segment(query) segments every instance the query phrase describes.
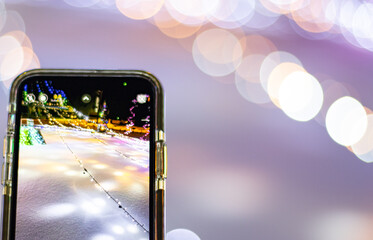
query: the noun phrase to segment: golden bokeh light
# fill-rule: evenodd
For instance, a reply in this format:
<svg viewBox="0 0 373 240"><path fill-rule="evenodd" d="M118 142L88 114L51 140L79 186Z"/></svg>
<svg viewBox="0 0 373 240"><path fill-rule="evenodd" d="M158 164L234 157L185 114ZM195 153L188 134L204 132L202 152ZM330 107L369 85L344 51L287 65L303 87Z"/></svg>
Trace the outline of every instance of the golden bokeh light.
<svg viewBox="0 0 373 240"><path fill-rule="evenodd" d="M281 51L277 51L269 54L264 60L260 68L260 79L263 89L268 92L268 84L269 78L274 68L276 68L279 64L287 62L292 63L294 63L300 66L303 66L301 62L298 58L291 54L287 52Z"/></svg>
<svg viewBox="0 0 373 240"><path fill-rule="evenodd" d="M235 71L241 62L243 51L240 43L236 36L228 31L222 29L218 29L210 29L199 34L196 38L193 45L193 57L194 61L201 71L209 75L214 76L225 76Z"/></svg>
<svg viewBox="0 0 373 240"><path fill-rule="evenodd" d="M308 3L307 7L301 8L295 11L292 11L291 14L292 19L296 22L298 26L305 30L309 32L316 33L320 33L328 31L334 26L334 20L337 16L336 8L333 1L319 0L313 0ZM327 9L324 11L320 11L320 9Z"/></svg>
<svg viewBox="0 0 373 240"><path fill-rule="evenodd" d="M140 20L147 19L155 15L162 7L164 3L164 0L151 0L153 1L145 0L116 0L116 5L119 11L124 15L132 19Z"/></svg>
<svg viewBox="0 0 373 240"><path fill-rule="evenodd" d="M275 13L282 14L288 14L294 11L302 8L307 7L309 1L303 0L285 0L287 1L279 0L260 0L261 4L266 8L271 11Z"/></svg>
<svg viewBox="0 0 373 240"><path fill-rule="evenodd" d="M263 55L267 55L273 52L277 51L277 49L273 42L271 41L267 38L263 36L256 34L252 34L243 37L239 40L244 50L244 55L259 54Z"/></svg>
<svg viewBox="0 0 373 240"><path fill-rule="evenodd" d="M6 36L10 36L14 38L24 47L26 47L30 49L33 49L31 41L27 35L23 32L18 30L16 31L9 32L3 35L4 37Z"/></svg>
<svg viewBox="0 0 373 240"><path fill-rule="evenodd" d="M1 62L0 69L0 78L4 81L8 80L14 77L19 73L21 72L24 62L24 52L22 47L19 47L9 51L4 57Z"/></svg>
<svg viewBox="0 0 373 240"><path fill-rule="evenodd" d="M197 32L201 27L203 25L186 25L174 19L167 11L162 11L162 10L156 14L153 18L154 24L158 27L160 31L169 37L179 39L186 38L191 36Z"/></svg>
<svg viewBox="0 0 373 240"><path fill-rule="evenodd" d="M219 0L191 0L187 1L181 0L167 0L165 4L166 8L171 16L176 20L186 25L200 25L206 22L207 16L212 9L214 9L219 2Z"/></svg>
<svg viewBox="0 0 373 240"><path fill-rule="evenodd" d="M281 63L274 68L270 74L268 79L267 86L266 85L267 92L271 100L277 107L281 108L279 101L279 94L280 88L283 82L286 78L286 77L295 72L306 72L303 67L295 63L289 62L283 62L285 63Z"/></svg>

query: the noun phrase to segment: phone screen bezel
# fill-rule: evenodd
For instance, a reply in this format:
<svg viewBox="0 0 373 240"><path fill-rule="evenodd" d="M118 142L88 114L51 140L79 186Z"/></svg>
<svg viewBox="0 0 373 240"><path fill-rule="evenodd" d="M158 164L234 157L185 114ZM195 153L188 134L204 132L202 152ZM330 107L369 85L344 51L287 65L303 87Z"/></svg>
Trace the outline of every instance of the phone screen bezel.
<svg viewBox="0 0 373 240"><path fill-rule="evenodd" d="M18 89L25 81L41 80L45 78L52 79L53 77L62 79L74 77L83 78L92 78L90 77L102 78L102 82L107 78L120 78L120 81L130 78L138 78L139 80L146 81L151 85L152 92L151 93L151 110L150 117L151 121L149 142L150 146L149 153L149 226L149 239L155 239L155 206L155 173L156 163L155 165L156 127L160 124L157 120L157 109L159 109L159 104L157 100L159 99L159 88L152 78L148 77L141 72L137 73L133 71L121 71L117 72L103 71L96 71L89 74L85 72L83 73L75 72L71 74L63 73L47 73L39 75L33 75L25 77L22 80L18 85ZM15 115L14 142L12 173L12 194L10 206L9 231L9 239L15 239L16 229L17 192L18 184L18 180L19 138L21 122L21 107L20 109L22 98L22 91L17 91L16 98L16 106L18 106Z"/></svg>

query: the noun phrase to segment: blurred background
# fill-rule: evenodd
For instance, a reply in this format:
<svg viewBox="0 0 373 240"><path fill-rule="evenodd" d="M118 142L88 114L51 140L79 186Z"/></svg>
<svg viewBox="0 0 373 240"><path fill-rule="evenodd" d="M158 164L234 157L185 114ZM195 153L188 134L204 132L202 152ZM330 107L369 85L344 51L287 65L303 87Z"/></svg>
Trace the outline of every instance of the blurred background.
<svg viewBox="0 0 373 240"><path fill-rule="evenodd" d="M28 69L47 68L139 69L149 71L159 78L165 88L166 100L167 139L169 151L169 170L167 192L167 230L188 229L196 234L188 239L329 240L373 240L373 164L373 97L372 93L373 85L373 5L372 1L346 0L83 0L0 0L0 134L2 139L6 132L6 109L11 81L20 73ZM179 239L174 230L168 238Z"/></svg>

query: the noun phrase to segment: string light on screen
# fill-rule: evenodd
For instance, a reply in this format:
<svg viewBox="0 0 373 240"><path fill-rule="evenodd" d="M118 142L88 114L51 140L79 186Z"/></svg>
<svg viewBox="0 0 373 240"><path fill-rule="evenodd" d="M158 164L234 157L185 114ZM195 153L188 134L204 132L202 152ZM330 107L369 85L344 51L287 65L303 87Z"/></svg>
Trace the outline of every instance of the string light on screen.
<svg viewBox="0 0 373 240"><path fill-rule="evenodd" d="M65 146L70 152L78 163L81 168L84 175L88 176L91 182L94 183L97 188L100 191L105 193L108 199L110 199L117 204L118 208L122 210L126 216L130 218L132 222L133 222L145 232L149 233L149 230L145 228L145 225L141 223L128 211L126 207L105 188L104 187L94 176L85 166L83 161L78 157L67 143L65 139L59 129L57 129L58 134L61 140ZM56 124L63 129L67 129L67 127L66 127L60 123L45 109L47 112L47 116L51 125ZM43 105L41 106L45 108Z"/></svg>

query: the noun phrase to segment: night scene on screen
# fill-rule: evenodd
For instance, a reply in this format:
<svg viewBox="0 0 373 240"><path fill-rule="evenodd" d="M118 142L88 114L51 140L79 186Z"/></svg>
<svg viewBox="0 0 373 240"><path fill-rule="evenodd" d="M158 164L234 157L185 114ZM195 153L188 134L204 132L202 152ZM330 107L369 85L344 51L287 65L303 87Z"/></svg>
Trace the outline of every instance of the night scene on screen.
<svg viewBox="0 0 373 240"><path fill-rule="evenodd" d="M40 239L110 239L149 240L149 151L151 99L147 92L134 92L126 81L122 81L120 90L110 91L108 87L101 87L102 83L98 84L82 82L82 86L76 86L71 82L47 80L39 80L23 84L21 105L22 111L20 131L18 185L17 196L16 239L29 239L30 235Z"/></svg>

